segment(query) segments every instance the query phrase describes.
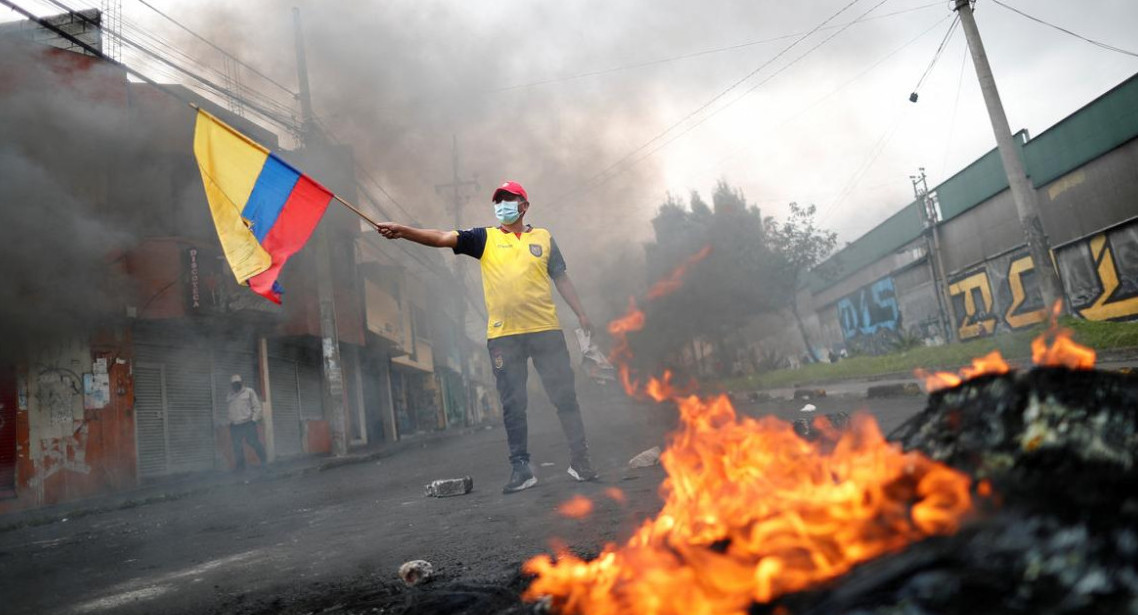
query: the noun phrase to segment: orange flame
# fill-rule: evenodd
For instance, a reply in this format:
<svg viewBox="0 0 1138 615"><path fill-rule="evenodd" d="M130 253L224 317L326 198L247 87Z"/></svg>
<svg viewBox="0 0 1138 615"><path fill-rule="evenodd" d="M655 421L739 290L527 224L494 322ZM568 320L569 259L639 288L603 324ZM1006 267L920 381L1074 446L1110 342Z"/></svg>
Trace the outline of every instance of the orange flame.
<svg viewBox="0 0 1138 615"><path fill-rule="evenodd" d="M964 367L957 375L950 372L939 372L931 373L922 369L918 369L914 371L916 377L923 380L927 391L931 393L946 388L954 387L965 381L982 375L993 374L1004 374L1010 372L1010 366L1003 358L999 351L995 350L987 355L973 359L971 366Z"/></svg>
<svg viewBox="0 0 1138 615"><path fill-rule="evenodd" d="M1058 326L1058 317L1061 311L1061 303L1057 302L1052 308L1050 329L1032 341L1032 360L1034 364L1041 366L1058 367L1062 366L1071 369L1092 369L1096 361L1096 353L1093 349L1074 342L1071 336L1072 330ZM1052 344L1047 345L1047 337L1053 338Z"/></svg>
<svg viewBox="0 0 1138 615"><path fill-rule="evenodd" d="M556 611L567 614L616 615L622 613L684 614L691 613L745 614L753 601L765 602L839 576L857 564L931 535L953 533L972 508L969 477L916 453L905 453L885 440L872 417L857 415L846 433L820 424L821 437L812 443L797 437L791 425L775 418L739 418L726 395L705 401L674 388L670 371L642 386L627 367L633 357L626 335L644 328L645 315L631 299L627 313L608 326L616 341L612 355L628 394L677 402L682 425L660 457L668 476L660 489L666 501L658 517L645 522L623 547L609 543L595 560L585 562L562 545L554 547L554 555L541 555L528 560L522 569L535 577L523 597L529 601L549 596ZM708 255L707 247L650 290L649 300L677 290L687 265ZM605 494L623 504L624 493L612 487ZM564 515L578 497L561 506Z"/></svg>
<svg viewBox="0 0 1138 615"><path fill-rule="evenodd" d="M1074 342L1071 336L1072 330L1058 326L1058 320L1062 307L1061 302L1056 302L1051 308L1050 328L1032 341L1032 360L1035 365L1053 367L1066 367L1070 369L1093 369L1097 355L1093 349ZM938 372L932 373L922 369L914 370L914 375L919 379L923 380L927 391L931 393L941 389L954 387L967 380L986 374L1005 374L1011 369L997 350L987 355L973 360L972 365L964 368L957 374L949 372ZM1048 345L1048 338L1053 340Z"/></svg>
<svg viewBox="0 0 1138 615"><path fill-rule="evenodd" d="M580 495L575 495L574 497L566 501L559 506L557 510L558 513L568 518L579 519L586 517L592 513L594 507L592 501L585 497Z"/></svg>
<svg viewBox="0 0 1138 615"><path fill-rule="evenodd" d="M587 562L565 552L531 558L523 569L536 577L524 595L531 601L550 595L559 612L567 614L614 615L620 613L745 613L753 600L762 603L842 575L855 565L928 536L954 532L971 508L970 478L956 471L885 441L872 417L856 415L848 433L831 432L813 444L800 439L789 424L774 418L738 418L728 399L724 396L709 401L690 396L679 403L683 425L660 459L668 474L661 490L667 501L657 518L646 521L624 546L607 545L597 559Z"/></svg>
<svg viewBox="0 0 1138 615"><path fill-rule="evenodd" d="M688 268L704 259L711 253L712 247L708 244L698 252L691 256L675 269L665 278L658 281L651 287L646 295L649 300L653 300L673 293L681 287L683 278L686 274Z"/></svg>
<svg viewBox="0 0 1138 615"><path fill-rule="evenodd" d="M629 306L625 314L609 323L608 330L616 341L608 359L616 365L622 386L628 395L635 397L646 395L657 402L661 402L688 393L672 387L670 372L665 372L662 380L650 379L646 386L639 379L634 377L629 364L633 357L630 344L627 338L629 334L643 329L646 319L644 312L638 306L634 297L630 297ZM689 257L662 279L653 284L646 295L648 300L655 300L675 292L682 286L683 279L690 267L706 258L713 248L709 245Z"/></svg>

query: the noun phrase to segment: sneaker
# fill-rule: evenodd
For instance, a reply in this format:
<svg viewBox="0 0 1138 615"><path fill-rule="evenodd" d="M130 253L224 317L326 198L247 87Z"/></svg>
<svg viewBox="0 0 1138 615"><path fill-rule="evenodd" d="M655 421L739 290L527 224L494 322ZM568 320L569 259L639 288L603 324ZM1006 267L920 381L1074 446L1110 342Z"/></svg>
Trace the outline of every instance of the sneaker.
<svg viewBox="0 0 1138 615"><path fill-rule="evenodd" d="M503 489L503 493L506 494L517 492L533 487L537 484L537 480L529 466L528 462L520 462L514 464L509 482Z"/></svg>
<svg viewBox="0 0 1138 615"><path fill-rule="evenodd" d="M598 473L593 467L588 457L584 456L571 461L567 472L577 481L592 481L598 479Z"/></svg>

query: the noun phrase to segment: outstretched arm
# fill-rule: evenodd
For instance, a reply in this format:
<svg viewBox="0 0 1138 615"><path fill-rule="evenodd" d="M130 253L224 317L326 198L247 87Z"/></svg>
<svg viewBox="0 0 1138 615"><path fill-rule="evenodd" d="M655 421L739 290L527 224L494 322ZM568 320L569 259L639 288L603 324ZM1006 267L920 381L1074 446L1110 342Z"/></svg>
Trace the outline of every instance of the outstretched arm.
<svg viewBox="0 0 1138 615"><path fill-rule="evenodd" d="M445 231L433 229L420 229L400 224L389 222L377 224L377 231L387 239L406 239L426 246L444 248L453 248L457 245L458 233L454 231Z"/></svg>
<svg viewBox="0 0 1138 615"><path fill-rule="evenodd" d="M579 298L575 287L566 272L554 278L555 285L559 293L565 300L578 318L580 327L586 331L592 334L592 325Z"/></svg>

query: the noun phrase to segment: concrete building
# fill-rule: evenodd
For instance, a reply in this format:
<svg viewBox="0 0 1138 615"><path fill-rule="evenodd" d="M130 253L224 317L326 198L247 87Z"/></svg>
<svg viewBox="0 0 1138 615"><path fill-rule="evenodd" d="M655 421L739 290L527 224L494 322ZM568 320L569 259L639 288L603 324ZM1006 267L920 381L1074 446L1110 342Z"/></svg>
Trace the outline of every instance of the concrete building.
<svg viewBox="0 0 1138 615"><path fill-rule="evenodd" d="M4 138L8 147L52 183L66 185L77 227L113 229L114 242L90 244L83 253L62 242L57 261L64 268L85 262L93 291L71 298L82 318L0 353L0 512L49 505L189 473L228 470L233 463L226 417L226 396L231 374L239 373L266 403L262 436L272 460L331 452L332 424L324 388L315 249L307 248L290 259L280 280L286 292L283 306L274 305L235 283L220 250L193 154L193 110L154 86L129 81L122 68L104 60L39 42L33 28L11 26L18 36L0 37L8 61L0 62L0 99L30 106L43 124ZM342 378L333 389L341 394L350 446L394 441L420 432L466 426L494 418L493 404L482 404L490 382L482 347L463 335L442 258L432 254L429 268L411 268L373 233L364 234L355 215L333 203L320 225L329 240ZM281 154L345 198L354 201L357 186L350 149L319 146ZM181 98L193 101L267 147L278 150L276 135L178 86L170 86ZM21 297L28 322L37 322L38 296ZM463 382L458 368L464 355L474 367L472 380ZM44 265L44 276L61 270Z"/></svg>
<svg viewBox="0 0 1138 615"><path fill-rule="evenodd" d="M1045 320L1046 312L999 156L995 149L929 191L940 220L928 222L922 202L911 203L816 268L798 298L818 350L846 347L853 353L876 354L892 350L903 336L962 340L1027 327ZM1016 135L1030 180L1035 187L1045 233L1049 239L1071 313L1087 320L1134 320L1138 316L1138 74L1093 101L1034 138L1022 131ZM935 229L939 237L943 281L925 236ZM937 293L943 297L946 328L942 326Z"/></svg>

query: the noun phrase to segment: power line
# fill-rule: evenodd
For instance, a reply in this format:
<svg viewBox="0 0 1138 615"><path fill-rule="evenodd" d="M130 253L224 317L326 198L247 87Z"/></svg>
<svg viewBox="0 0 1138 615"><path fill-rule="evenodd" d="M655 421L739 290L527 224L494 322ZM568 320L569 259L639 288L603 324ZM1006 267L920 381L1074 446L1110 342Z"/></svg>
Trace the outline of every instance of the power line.
<svg viewBox="0 0 1138 615"><path fill-rule="evenodd" d="M178 64L158 53L146 48L132 39L125 36L120 32L119 37L124 43L145 53L154 59L186 76L199 82L220 95L225 96L229 90L198 74ZM295 123L289 119L284 119L278 114L253 101L244 98L243 103L263 117L289 130L295 130ZM98 26L94 21L71 8L59 0L47 0L52 4L91 25Z"/></svg>
<svg viewBox="0 0 1138 615"><path fill-rule="evenodd" d="M124 64L109 57L101 51L39 17L10 0L0 0L0 3L25 16L40 25L82 48L89 53L123 69L127 72L158 88L165 93L188 105L191 103L183 98L167 86L156 82L138 71ZM452 279L449 272L441 272L435 266L400 244L395 245L428 271L448 282ZM361 192L371 203L374 208L384 213L377 200L357 180L357 186ZM465 300L473 305L481 314L486 315L483 307L468 296L464 296ZM70 14L80 16L76 12L64 7ZM57 0L47 0L52 3L58 5ZM124 38L124 42L130 42Z"/></svg>
<svg viewBox="0 0 1138 615"><path fill-rule="evenodd" d="M921 87L924 82L936 64L960 23L959 14L953 20L941 42L934 54L932 59L919 79L911 94L910 100L915 103Z"/></svg>
<svg viewBox="0 0 1138 615"><path fill-rule="evenodd" d="M871 13L889 0L883 0L862 14L862 16L842 26L838 31L816 44L801 55L778 69L773 73L751 87L734 99L700 119L682 131L637 159L631 164L637 164L646 159L716 115L724 111L799 62L838 36L863 17Z"/></svg>
<svg viewBox="0 0 1138 615"><path fill-rule="evenodd" d="M405 215L408 220L415 220L416 217L409 212L365 167L353 158L356 169L360 172L398 209ZM341 144L343 143L326 123L323 119L314 114L313 119L322 132L336 144ZM394 219L388 212L379 207L378 202L373 200L379 212L389 219Z"/></svg>
<svg viewBox="0 0 1138 615"><path fill-rule="evenodd" d="M94 47L46 20L36 15L22 6L9 0L0 0L0 4L4 5L44 28L52 32L96 57L122 69L127 73L136 77L189 106L191 103L166 85L158 83L144 74L119 61L109 57L99 49Z"/></svg>
<svg viewBox="0 0 1138 615"><path fill-rule="evenodd" d="M895 121L882 134L871 150L866 160L855 172L834 201L823 211L819 212L818 222L824 222L829 216L849 195L853 193L860 182L868 173L877 160L896 131L906 117L906 112L891 114Z"/></svg>
<svg viewBox="0 0 1138 615"><path fill-rule="evenodd" d="M287 87L261 72L254 67L242 61L234 55L189 28L177 20L155 7L145 0L139 0L137 1L172 23L202 42L236 62L280 89L294 98L297 94Z"/></svg>
<svg viewBox="0 0 1138 615"><path fill-rule="evenodd" d="M770 38L757 40L721 47L702 50L685 54L624 65L603 69L594 70L561 77L550 78L491 89L485 93L497 93L530 88L546 85L641 68L740 49L779 41L797 37L815 32L806 33L800 32ZM853 23L870 21L908 13L934 7L942 6L944 2L935 2L872 17L857 20ZM815 31L823 31L847 26L834 25L816 29Z"/></svg>
<svg viewBox="0 0 1138 615"><path fill-rule="evenodd" d="M667 140L632 160L634 155L702 110L782 55L821 27L817 27L809 33L796 41L758 69L722 92L714 99L671 126L662 133L623 158L588 180L584 187L560 197L558 201L577 192L586 192L606 183L624 171L645 160L749 95L841 34L847 29L890 0L882 0L855 19L843 25L835 32L821 41L793 60L779 68L773 73L749 88L733 99L694 122ZM854 0L822 23L827 23L861 0ZM622 163L631 160L624 168L610 173Z"/></svg>
<svg viewBox="0 0 1138 615"><path fill-rule="evenodd" d="M778 129L783 127L806 114L874 70L889 59L923 38L946 20L952 18L953 14L949 13L909 40L880 58L859 73L809 105L800 109L797 113L781 121L774 129ZM707 168L716 168L751 147L753 143L745 143Z"/></svg>
<svg viewBox="0 0 1138 615"><path fill-rule="evenodd" d="M959 107L960 96L962 89L964 71L969 52L967 45L964 45L958 79L957 88L952 115L950 121L948 135L946 139L945 150L939 172L943 174L947 165L947 160L950 154L952 141L955 129L955 124Z"/></svg>
<svg viewBox="0 0 1138 615"><path fill-rule="evenodd" d="M811 30L797 39L774 56L740 79L736 81L688 114L604 169L587 179L582 187L563 194L553 200L550 204L556 204L577 193L587 191L608 181L617 174L609 174L639 153L661 139L686 122L724 97L747 81L759 72L783 56L807 38L848 10L860 0L852 0ZM635 165L638 160L628 166Z"/></svg>
<svg viewBox="0 0 1138 615"><path fill-rule="evenodd" d="M152 72L160 75L172 82L178 82L180 74L186 76L179 70L171 71L167 63L157 63L147 60L156 56L171 54L185 64L194 66L200 78L202 73L212 74L215 79L228 80L227 76L187 54L162 37L120 15L116 21L117 31L105 22L99 25L101 31L121 48L122 42L129 41L126 55L133 55ZM284 117L291 117L295 114L292 109L261 93L238 84L237 91L242 92L245 98L253 98L261 106L274 111ZM207 95L228 97L238 99L226 87L219 91L215 88L196 86L192 81L184 85ZM74 14L74 9L53 0L43 0L40 4L50 4ZM90 2L79 1L71 3L80 7L100 11L99 7ZM273 123L280 123L273 119Z"/></svg>
<svg viewBox="0 0 1138 615"><path fill-rule="evenodd" d="M1020 15L1028 19L1057 30L1104 49L1134 57L1138 57L1138 53L1127 50L1094 40L1083 36L1064 28L1028 14L1004 3L999 0L991 0L996 4L1004 8Z"/></svg>

